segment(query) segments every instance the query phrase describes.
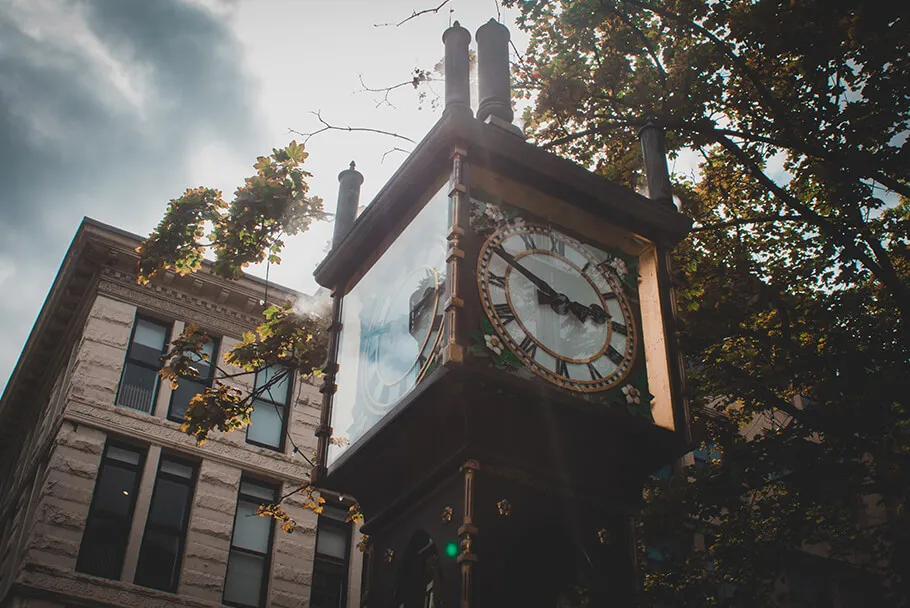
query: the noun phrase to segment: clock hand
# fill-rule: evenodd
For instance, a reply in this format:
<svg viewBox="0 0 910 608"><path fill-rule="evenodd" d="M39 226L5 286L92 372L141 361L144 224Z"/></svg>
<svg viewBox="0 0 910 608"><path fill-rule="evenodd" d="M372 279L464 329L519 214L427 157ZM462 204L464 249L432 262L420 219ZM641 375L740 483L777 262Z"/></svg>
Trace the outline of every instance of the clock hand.
<svg viewBox="0 0 910 608"><path fill-rule="evenodd" d="M522 265L500 245L500 246L493 250L505 261L528 279L543 294L550 298L551 303L560 296L550 285L532 273Z"/></svg>

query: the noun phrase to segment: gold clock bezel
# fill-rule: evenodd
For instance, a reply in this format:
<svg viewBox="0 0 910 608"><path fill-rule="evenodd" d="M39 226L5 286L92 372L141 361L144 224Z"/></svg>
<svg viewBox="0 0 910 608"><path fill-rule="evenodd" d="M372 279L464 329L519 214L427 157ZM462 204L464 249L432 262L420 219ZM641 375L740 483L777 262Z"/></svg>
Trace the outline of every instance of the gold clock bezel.
<svg viewBox="0 0 910 608"><path fill-rule="evenodd" d="M532 223L506 224L496 230L486 239L480 250L477 265L477 279L478 291L484 312L497 334L506 346L532 373L560 387L575 391L588 393L605 391L616 387L627 378L638 356L639 341L636 318L624 292L622 281L613 273L602 268L600 263L590 255L583 243L550 226ZM564 376L540 364L524 352L515 341L495 311L490 294L489 265L495 245L520 232L528 232L557 238L575 249L595 266L613 290L627 329L625 350L621 364L609 375L601 379L583 380ZM612 326L608 331L602 349L592 356L584 359L567 358L552 351L543 344L526 328L512 305L508 287L508 277L513 269L511 265L506 271L505 298L516 322L537 346L552 356L569 363L584 364L599 359L611 345L613 334ZM600 291L582 269L564 257L544 249L532 249L515 254L516 259L537 253L555 257L573 268L594 287L606 311L606 304Z"/></svg>

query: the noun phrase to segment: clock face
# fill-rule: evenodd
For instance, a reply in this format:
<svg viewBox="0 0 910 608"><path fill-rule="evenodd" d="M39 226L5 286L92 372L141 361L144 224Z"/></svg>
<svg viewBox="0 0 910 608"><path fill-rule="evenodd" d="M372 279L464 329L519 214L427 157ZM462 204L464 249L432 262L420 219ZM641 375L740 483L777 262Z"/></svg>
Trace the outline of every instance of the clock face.
<svg viewBox="0 0 910 608"><path fill-rule="evenodd" d="M637 339L634 316L622 286L611 265L612 256L545 225L521 223L502 227L494 232L482 247L478 263L478 285L484 309L493 327L509 349L533 372L555 384L575 391L592 392L613 388L626 378L636 357Z"/></svg>
<svg viewBox="0 0 910 608"><path fill-rule="evenodd" d="M444 277L437 269L440 264L428 265L420 263L409 268L402 259L400 274L389 286L372 301L361 336L361 350L362 372L360 378L361 390L366 406L375 413L381 413L396 403L424 377L442 334ZM444 249L439 247L434 256L444 261Z"/></svg>

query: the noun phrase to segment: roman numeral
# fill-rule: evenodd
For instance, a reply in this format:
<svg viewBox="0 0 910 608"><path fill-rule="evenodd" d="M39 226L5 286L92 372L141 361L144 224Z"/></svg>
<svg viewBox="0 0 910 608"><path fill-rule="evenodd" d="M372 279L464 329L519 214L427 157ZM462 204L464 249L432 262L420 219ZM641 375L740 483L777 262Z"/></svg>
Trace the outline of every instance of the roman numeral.
<svg viewBox="0 0 910 608"><path fill-rule="evenodd" d="M589 261L587 262L586 262L582 269L582 273L586 273L588 269L591 265L591 262Z"/></svg>
<svg viewBox="0 0 910 608"><path fill-rule="evenodd" d="M498 287L505 288L505 277L497 275L491 271L488 276L489 283Z"/></svg>
<svg viewBox="0 0 910 608"><path fill-rule="evenodd" d="M591 362L587 362L587 367L592 380L597 380L602 379L602 376L595 366Z"/></svg>
<svg viewBox="0 0 910 608"><path fill-rule="evenodd" d="M624 335L627 335L627 326L621 324L611 320L611 326L614 332Z"/></svg>
<svg viewBox="0 0 910 608"><path fill-rule="evenodd" d="M612 345L609 345L606 351L606 355L612 362L618 366L622 364L624 359L623 355L616 350Z"/></svg>
<svg viewBox="0 0 910 608"><path fill-rule="evenodd" d="M515 320L515 316L511 308L508 303L503 303L499 304L494 304L493 309L499 319L503 324L507 324Z"/></svg>
<svg viewBox="0 0 910 608"><path fill-rule="evenodd" d="M618 295L614 292L605 292L600 294L602 298L606 301L613 299L618 299Z"/></svg>
<svg viewBox="0 0 910 608"><path fill-rule="evenodd" d="M526 249L536 249L536 244L533 238L529 233L525 232L521 232L520 236L525 245Z"/></svg>
<svg viewBox="0 0 910 608"><path fill-rule="evenodd" d="M570 378L566 361L557 357L556 362L556 372L557 374L566 378Z"/></svg>
<svg viewBox="0 0 910 608"><path fill-rule="evenodd" d="M551 252L556 253L563 256L565 255L565 243L553 235L551 233L550 237L551 241Z"/></svg>
<svg viewBox="0 0 910 608"><path fill-rule="evenodd" d="M537 348L537 344L530 336L526 336L524 340L520 343L519 348L524 352L531 358L533 359L536 353Z"/></svg>

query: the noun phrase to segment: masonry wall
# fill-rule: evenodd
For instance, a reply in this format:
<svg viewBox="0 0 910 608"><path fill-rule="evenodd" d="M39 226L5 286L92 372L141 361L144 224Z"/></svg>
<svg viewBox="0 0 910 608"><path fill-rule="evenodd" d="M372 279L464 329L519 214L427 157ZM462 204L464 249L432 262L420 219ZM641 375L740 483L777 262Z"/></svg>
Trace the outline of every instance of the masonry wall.
<svg viewBox="0 0 910 608"><path fill-rule="evenodd" d="M16 583L8 599L14 606L48 606L86 602L122 607L151 605L220 606L240 481L243 474L280 484L285 493L307 478L308 466L292 445L305 454L315 451L315 428L318 423L320 395L314 386L296 382L288 426L291 439L283 453L245 443L245 431L215 435L201 448L166 417L171 388L162 381L152 415L114 405L136 311L174 321L172 337L178 334L185 321L196 321L221 338L221 353L230 348L239 336L240 325L234 335L222 333L229 324L213 305L207 312L186 304L187 298L159 287L149 294L125 282L96 295L91 306L81 338L77 342L35 437L43 433L48 448L43 467L18 501L15 520L0 530L0 540L15 547L0 560L0 576L6 570L8 582ZM101 579L74 571L104 446L112 436L147 448L121 581ZM158 462L163 452L194 460L199 468L176 595L132 585ZM285 507L301 526L293 535L276 530L271 554L267 607L308 606L318 518L294 496ZM227 381L249 390L249 382L239 379ZM357 591L349 594L351 606L360 605ZM351 559L361 558L355 549Z"/></svg>

